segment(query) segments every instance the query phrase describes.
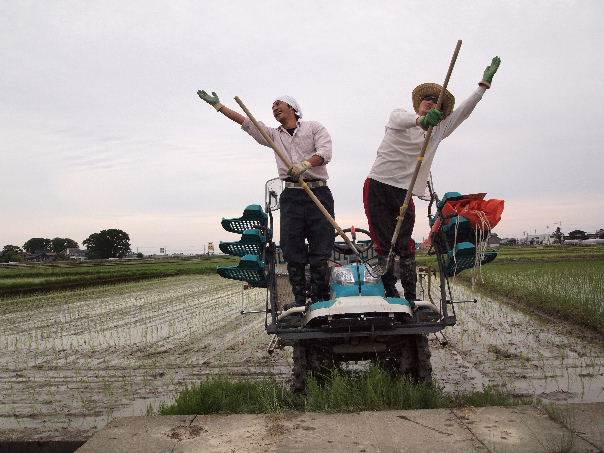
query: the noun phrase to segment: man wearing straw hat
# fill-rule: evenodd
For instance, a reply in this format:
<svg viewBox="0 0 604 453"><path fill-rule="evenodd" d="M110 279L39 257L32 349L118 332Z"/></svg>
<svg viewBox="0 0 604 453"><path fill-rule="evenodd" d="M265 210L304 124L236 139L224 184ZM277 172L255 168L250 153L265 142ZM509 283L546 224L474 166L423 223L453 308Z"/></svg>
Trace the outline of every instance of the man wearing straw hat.
<svg viewBox="0 0 604 453"><path fill-rule="evenodd" d="M302 111L297 101L292 96L282 95L273 102L272 109L273 115L280 124L277 128L268 127L260 123L268 135L293 163L289 169L279 157L275 155L279 177L285 181L285 188L280 197L280 243L287 266L289 278L294 296L294 303L286 305L285 309L295 306L304 306L307 301L307 295L305 268L307 261L310 265L310 297L313 302L330 299L328 259L331 255L334 242L334 229L297 181L302 174L307 184L332 217L334 216L334 204L331 192L326 182L328 178L326 166L331 159L332 151L331 137L324 126L314 121L301 121ZM216 93L209 94L200 89L198 96L225 116L238 124L261 145L270 146L249 118L221 104Z"/></svg>
<svg viewBox="0 0 604 453"><path fill-rule="evenodd" d="M433 130L422 165L413 188L413 195L423 195L432 162L439 143L453 132L471 113L486 91L490 88L493 77L501 63L499 57L494 57L490 65L486 67L478 88L454 110L455 98L449 91L445 90L440 111L436 108L439 94L442 90L441 86L435 83L424 83L416 87L412 93L414 113L401 109L392 110L385 128L385 135L377 151L377 157L364 184L363 193L364 206L371 234L381 265L385 267L400 208L403 202L412 179L425 137L426 132L431 125ZM412 198L404 217L394 253L399 257L400 276L405 298L411 301L416 299L415 247L411 236L416 218ZM393 271L390 270L381 277L388 297L400 297L395 287L397 279Z"/></svg>

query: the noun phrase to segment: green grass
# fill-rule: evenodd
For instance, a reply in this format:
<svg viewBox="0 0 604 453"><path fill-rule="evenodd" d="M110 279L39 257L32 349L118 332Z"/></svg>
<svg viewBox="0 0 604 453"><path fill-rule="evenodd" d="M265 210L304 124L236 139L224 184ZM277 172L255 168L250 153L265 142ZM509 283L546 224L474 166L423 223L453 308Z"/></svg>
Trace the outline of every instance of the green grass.
<svg viewBox="0 0 604 453"><path fill-rule="evenodd" d="M514 246L503 246L495 248L498 254L494 263L513 263L558 262L604 260L604 246L595 245L597 246L546 246L536 247ZM431 265L436 267L436 259L434 255L429 255L424 251L418 251L416 258L417 264L423 266Z"/></svg>
<svg viewBox="0 0 604 453"><path fill-rule="evenodd" d="M494 262L482 267L480 277L475 279L475 289L486 294L503 297L518 304L527 309L546 313L574 323L588 327L604 333L604 246L547 246L545 247L497 247L498 255ZM424 254L418 254L417 261L419 265L436 265L435 257ZM473 271L467 270L456 276L456 281L466 285L470 284Z"/></svg>
<svg viewBox="0 0 604 453"><path fill-rule="evenodd" d="M431 385L415 383L404 377L395 378L380 368L373 367L367 371L359 373L345 373L341 371L334 371L321 385L313 377L308 382L306 395L294 394L274 379L234 379L223 376L211 376L198 385L186 388L178 395L173 404L161 405L158 412L162 415L182 415L228 413L270 413L290 410L330 412L352 412L368 410L420 409L471 406L506 406L526 403L526 400L515 399L500 391L490 388L478 392L459 394L448 394L439 388Z"/></svg>
<svg viewBox="0 0 604 453"><path fill-rule="evenodd" d="M604 331L604 260L588 260L572 261L563 262L535 262L513 263L507 262L495 263L483 267L481 272L483 281L479 278L475 281L476 288L484 292L504 296L531 308L541 310L569 321ZM468 284L471 273L460 274L459 279Z"/></svg>
<svg viewBox="0 0 604 453"><path fill-rule="evenodd" d="M218 265L235 263L237 259L221 256L187 260L145 260L133 261L66 263L41 264L11 267L0 267L0 296L7 296L72 288L92 286L174 276L178 275L213 274Z"/></svg>

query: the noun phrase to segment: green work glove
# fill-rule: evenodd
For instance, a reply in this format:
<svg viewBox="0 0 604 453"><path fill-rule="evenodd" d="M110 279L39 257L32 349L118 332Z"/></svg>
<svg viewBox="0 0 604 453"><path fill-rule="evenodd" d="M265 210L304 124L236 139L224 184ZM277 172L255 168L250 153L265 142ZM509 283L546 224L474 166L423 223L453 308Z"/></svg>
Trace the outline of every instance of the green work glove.
<svg viewBox="0 0 604 453"><path fill-rule="evenodd" d="M484 84L488 89L491 86L492 80L500 65L501 59L497 56L492 59L491 64L485 68L482 79L481 84Z"/></svg>
<svg viewBox="0 0 604 453"><path fill-rule="evenodd" d="M434 127L442 120L443 116L443 112L435 108L433 108L427 112L425 116L421 117L419 122L422 128L426 130L431 126Z"/></svg>
<svg viewBox="0 0 604 453"><path fill-rule="evenodd" d="M305 172L312 167L312 164L308 161L306 160L301 162L293 164L291 168L288 171L288 175L292 176L294 178L298 178Z"/></svg>
<svg viewBox="0 0 604 453"><path fill-rule="evenodd" d="M197 93L200 98L209 104L213 107L218 111L222 108L222 104L220 103L218 95L214 92L213 91L211 96L204 90L198 90Z"/></svg>

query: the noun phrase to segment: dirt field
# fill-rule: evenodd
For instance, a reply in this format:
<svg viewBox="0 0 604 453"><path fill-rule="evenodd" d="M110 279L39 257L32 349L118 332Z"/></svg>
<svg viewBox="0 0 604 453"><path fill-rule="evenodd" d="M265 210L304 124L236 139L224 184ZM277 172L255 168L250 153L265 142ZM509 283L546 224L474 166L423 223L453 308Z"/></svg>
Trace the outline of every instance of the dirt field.
<svg viewBox="0 0 604 453"><path fill-rule="evenodd" d="M115 416L144 414L149 404L157 406L160 401L169 401L185 384L196 382L209 372L233 375L273 375L286 380L290 369L290 351L278 351L271 357L265 352L270 339L264 332L264 316L259 314L240 316L240 309L259 309L264 307L265 293L260 290L243 291L240 284L213 277L187 276L58 294L5 301L0 305L0 396L3 402L0 411L2 438L64 438L70 433L91 434ZM435 379L449 391L477 389L487 384L506 387L513 394L538 396L551 401L604 401L604 349L601 338L559 322L538 320L500 303L482 298L478 304L457 305L458 325L446 331L448 346L441 345L442 335L431 337ZM458 288L458 299L469 299L467 291Z"/></svg>

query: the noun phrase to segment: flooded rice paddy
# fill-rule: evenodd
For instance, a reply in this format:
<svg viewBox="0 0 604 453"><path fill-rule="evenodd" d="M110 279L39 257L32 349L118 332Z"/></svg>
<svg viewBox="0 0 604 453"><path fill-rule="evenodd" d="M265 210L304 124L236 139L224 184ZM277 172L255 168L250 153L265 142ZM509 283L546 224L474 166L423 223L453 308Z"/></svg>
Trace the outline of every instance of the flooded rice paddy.
<svg viewBox="0 0 604 453"><path fill-rule="evenodd" d="M188 276L2 301L0 308L0 425L4 438L63 439L72 435L90 435L116 416L145 414L148 406L171 400L185 385L197 382L207 374L219 373L237 376L274 376L280 379L288 379L292 354L288 349L269 355L266 350L270 339L264 331L264 316L260 314L239 315L241 310L258 310L264 307L265 291L256 289L243 291L240 284L212 276ZM467 391L494 384L516 395L535 396L550 401L581 402L604 401L604 347L601 337L562 322L531 317L495 300L479 297L479 302L457 305L458 325L444 332L448 343L444 347L442 334L431 336L435 380L449 391ZM476 297L465 289L456 286L456 298L460 300Z"/></svg>

